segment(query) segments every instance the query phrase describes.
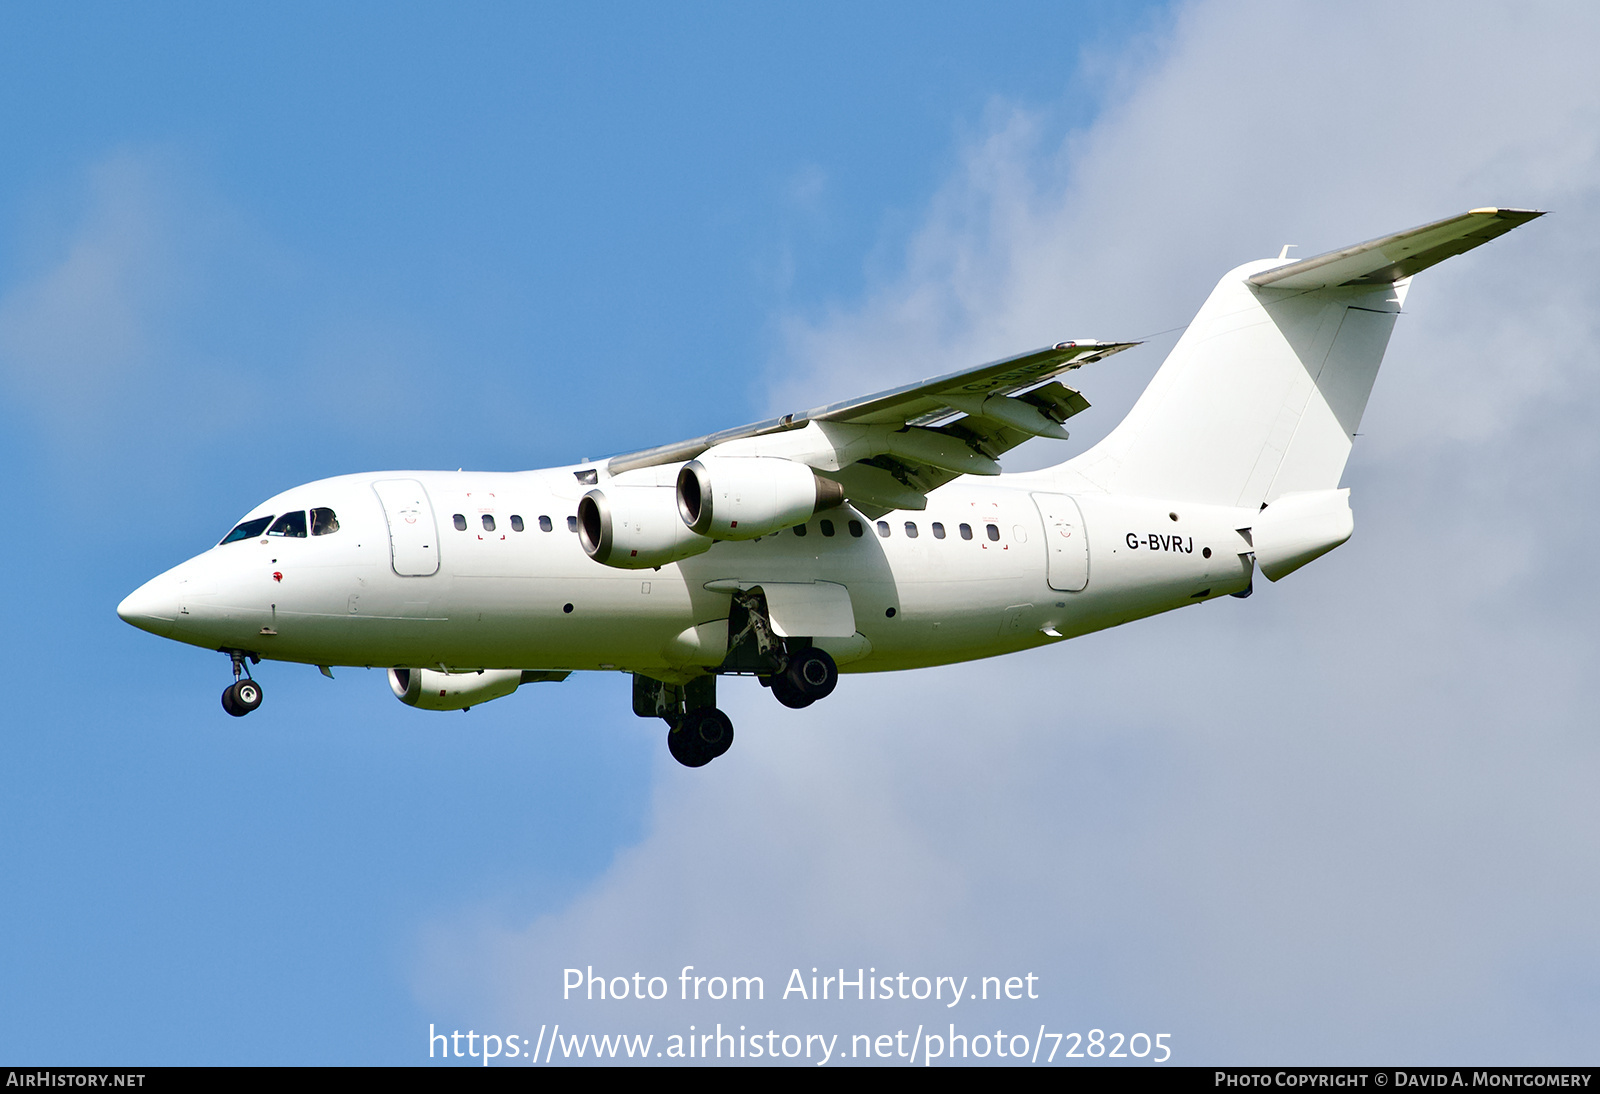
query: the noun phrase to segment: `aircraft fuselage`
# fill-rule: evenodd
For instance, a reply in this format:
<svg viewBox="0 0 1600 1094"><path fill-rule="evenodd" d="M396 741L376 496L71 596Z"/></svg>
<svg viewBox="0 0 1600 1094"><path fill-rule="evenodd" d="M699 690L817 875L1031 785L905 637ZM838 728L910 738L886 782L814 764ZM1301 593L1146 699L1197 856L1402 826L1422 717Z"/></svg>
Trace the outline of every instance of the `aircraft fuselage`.
<svg viewBox="0 0 1600 1094"><path fill-rule="evenodd" d="M846 504L759 540L719 542L706 553L657 568L619 570L587 557L571 520L585 489L571 468L509 473L394 472L344 476L296 487L257 506L243 521L328 508L337 514L338 531L319 535L261 534L219 545L145 584L118 609L130 623L204 648L242 650L273 660L314 664L437 669L618 670L665 676L714 670L721 657L716 628L730 616L730 585L833 583L847 589L857 635L831 643L842 672L883 671L949 663L1027 649L1250 587L1249 510L1079 493L1067 526L1050 525L1051 507L1066 498L1047 472L957 481L930 494L926 510L870 519ZM375 483L421 483L430 509L414 513L415 557L407 560ZM1051 541L1075 537L1068 578L1052 572Z"/></svg>

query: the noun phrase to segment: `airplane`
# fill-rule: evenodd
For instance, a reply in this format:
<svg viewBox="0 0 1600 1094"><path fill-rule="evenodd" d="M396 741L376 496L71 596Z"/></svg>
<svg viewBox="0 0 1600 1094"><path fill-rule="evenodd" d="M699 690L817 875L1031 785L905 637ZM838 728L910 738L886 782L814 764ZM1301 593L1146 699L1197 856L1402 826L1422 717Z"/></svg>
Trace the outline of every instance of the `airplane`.
<svg viewBox="0 0 1600 1094"><path fill-rule="evenodd" d="M1030 438L1068 439L1064 423L1090 404L1058 377L1131 348L1133 342L1070 341L841 403L599 461L517 473L393 471L332 477L288 490L253 507L215 546L137 588L116 609L134 627L228 655L235 681L221 694L226 713L243 717L263 701L250 667L261 660L385 668L393 694L413 708L463 711L532 683L561 681L577 670L631 673L634 713L665 720L671 756L699 768L729 750L734 725L715 703L719 677L754 676L784 706L801 709L832 694L840 675L949 664L1029 649L1219 597L1249 597L1256 569L1274 582L1347 541L1354 524L1342 473L1411 276L1544 214L1491 206L1306 259L1252 260L1223 276L1125 419L1089 450L1048 470L1002 475L999 457Z"/></svg>

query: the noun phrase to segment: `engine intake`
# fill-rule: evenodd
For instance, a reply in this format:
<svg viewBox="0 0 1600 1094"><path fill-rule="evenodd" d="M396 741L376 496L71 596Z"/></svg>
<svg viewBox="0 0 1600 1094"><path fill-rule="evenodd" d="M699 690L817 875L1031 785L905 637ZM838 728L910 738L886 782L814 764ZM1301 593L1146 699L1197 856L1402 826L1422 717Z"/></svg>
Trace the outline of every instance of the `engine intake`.
<svg viewBox="0 0 1600 1094"><path fill-rule="evenodd" d="M711 457L688 462L679 473L676 492L678 514L683 525L699 535L719 540L749 540L805 522L815 513L837 506L845 499L841 484L818 475L808 466L785 459L769 457Z"/></svg>
<svg viewBox="0 0 1600 1094"><path fill-rule="evenodd" d="M579 542L593 560L613 567L633 569L656 567L702 553L711 547L713 541L692 531L679 519L675 492L668 487L614 485L590 491L580 500L577 511Z"/></svg>

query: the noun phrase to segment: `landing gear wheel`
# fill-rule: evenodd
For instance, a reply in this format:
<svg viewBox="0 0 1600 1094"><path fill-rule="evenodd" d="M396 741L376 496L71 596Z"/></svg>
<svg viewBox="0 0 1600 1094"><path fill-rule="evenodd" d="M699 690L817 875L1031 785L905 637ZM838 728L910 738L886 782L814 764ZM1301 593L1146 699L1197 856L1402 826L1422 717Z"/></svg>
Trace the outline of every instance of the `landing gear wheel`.
<svg viewBox="0 0 1600 1094"><path fill-rule="evenodd" d="M791 657L784 677L807 702L813 702L827 697L835 689L838 678L838 670L833 658L823 650L812 647L799 652Z"/></svg>
<svg viewBox="0 0 1600 1094"><path fill-rule="evenodd" d="M222 695L222 705L226 712L235 717L242 717L258 708L262 701L263 695L260 685L249 677L236 682L225 689Z"/></svg>
<svg viewBox="0 0 1600 1094"><path fill-rule="evenodd" d="M713 757L720 757L730 749L734 736L734 730L731 720L719 710L713 709L708 712L710 717L702 722L700 730L701 737L714 749Z"/></svg>
<svg viewBox="0 0 1600 1094"><path fill-rule="evenodd" d="M252 679L246 678L235 683L234 688L236 702L245 714L251 712L260 707L263 697L261 686Z"/></svg>
<svg viewBox="0 0 1600 1094"><path fill-rule="evenodd" d="M250 677L248 663L259 663L259 656L250 652L236 649L221 649L217 652L227 653L230 658L234 683L222 692L221 702L224 709L231 717L242 717L259 707L263 698L261 686Z"/></svg>
<svg viewBox="0 0 1600 1094"><path fill-rule="evenodd" d="M668 748L675 760L688 767L701 767L726 752L731 745L734 734L731 720L717 708L703 708L689 712L668 734Z"/></svg>
<svg viewBox="0 0 1600 1094"><path fill-rule="evenodd" d="M770 678L770 688L775 698L784 705L793 709L802 709L809 706L814 700L803 693L789 678L785 673Z"/></svg>

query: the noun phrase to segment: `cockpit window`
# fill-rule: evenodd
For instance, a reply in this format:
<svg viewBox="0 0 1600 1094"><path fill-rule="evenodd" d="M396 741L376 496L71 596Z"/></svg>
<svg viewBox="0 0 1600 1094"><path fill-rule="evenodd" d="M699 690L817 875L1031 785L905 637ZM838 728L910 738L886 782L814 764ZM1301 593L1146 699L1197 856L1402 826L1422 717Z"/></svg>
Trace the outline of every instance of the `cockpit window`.
<svg viewBox="0 0 1600 1094"><path fill-rule="evenodd" d="M331 508L316 508L311 510L312 530L312 536L318 536L332 534L338 531L340 526L335 513Z"/></svg>
<svg viewBox="0 0 1600 1094"><path fill-rule="evenodd" d="M243 522L237 526L223 539L219 545L223 545L232 542L255 538L260 535L272 521L273 517L270 515Z"/></svg>
<svg viewBox="0 0 1600 1094"><path fill-rule="evenodd" d="M294 538L305 538L307 534L307 525L305 511L293 511L280 516L268 530L267 535Z"/></svg>

